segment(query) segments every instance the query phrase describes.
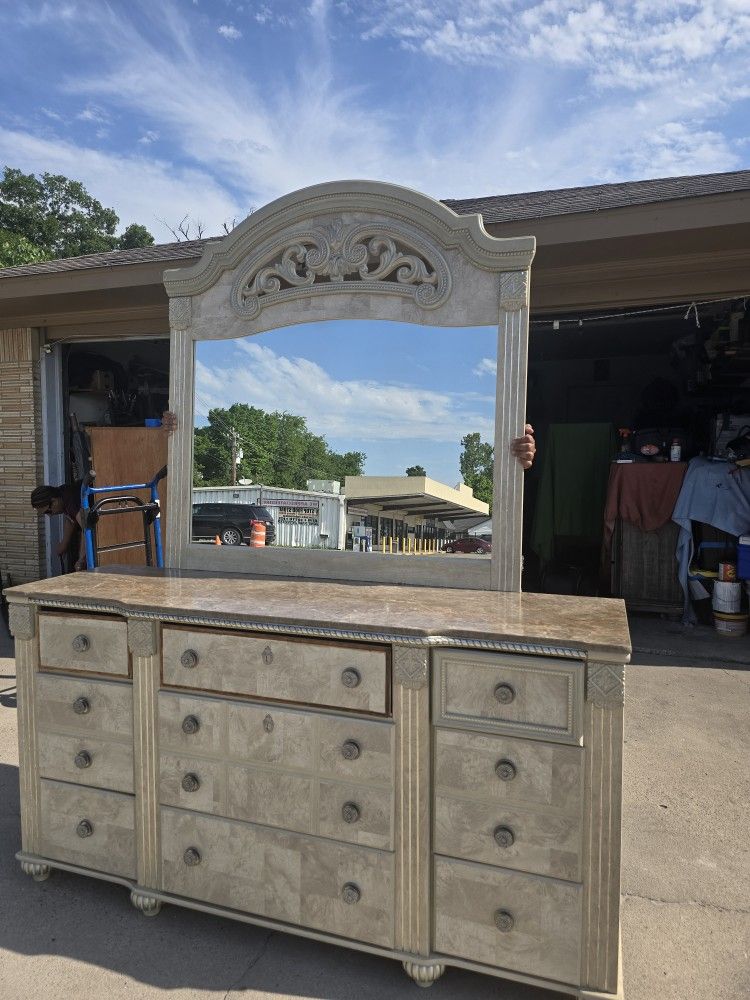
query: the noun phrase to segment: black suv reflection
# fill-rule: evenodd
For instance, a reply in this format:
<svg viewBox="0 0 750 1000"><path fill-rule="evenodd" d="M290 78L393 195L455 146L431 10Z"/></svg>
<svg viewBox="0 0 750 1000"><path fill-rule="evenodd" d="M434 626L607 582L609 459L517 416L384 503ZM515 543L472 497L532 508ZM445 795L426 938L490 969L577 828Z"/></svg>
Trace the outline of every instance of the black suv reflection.
<svg viewBox="0 0 750 1000"><path fill-rule="evenodd" d="M266 524L266 545L272 544L275 539L275 527L273 519L268 509L262 506L251 504L221 503L202 503L193 505L192 520L192 532L194 540L213 540L218 535L223 545L232 545L249 544L252 520L258 520Z"/></svg>

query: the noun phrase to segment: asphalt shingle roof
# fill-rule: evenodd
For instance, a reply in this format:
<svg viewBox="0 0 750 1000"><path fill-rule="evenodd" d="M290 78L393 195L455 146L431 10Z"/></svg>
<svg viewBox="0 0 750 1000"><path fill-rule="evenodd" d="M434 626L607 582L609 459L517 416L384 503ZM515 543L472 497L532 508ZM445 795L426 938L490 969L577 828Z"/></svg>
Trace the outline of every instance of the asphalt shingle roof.
<svg viewBox="0 0 750 1000"><path fill-rule="evenodd" d="M443 203L459 214L480 213L486 224L519 221L621 208L680 199L750 190L750 170L668 178L465 199L444 199ZM101 253L0 269L0 278L26 276L141 263L198 259L208 244L222 237L154 245L149 247Z"/></svg>
<svg viewBox="0 0 750 1000"><path fill-rule="evenodd" d="M736 172L688 176L570 188L459 200L445 199L444 203L458 214L480 213L486 223L500 223L620 208L679 199L750 190L750 169Z"/></svg>

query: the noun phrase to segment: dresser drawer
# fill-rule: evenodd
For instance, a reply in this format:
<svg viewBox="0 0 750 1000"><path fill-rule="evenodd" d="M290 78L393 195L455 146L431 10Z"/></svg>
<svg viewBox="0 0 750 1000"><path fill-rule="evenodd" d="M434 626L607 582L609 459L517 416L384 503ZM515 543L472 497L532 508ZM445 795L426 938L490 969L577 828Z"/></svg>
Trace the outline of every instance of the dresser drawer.
<svg viewBox="0 0 750 1000"><path fill-rule="evenodd" d="M133 698L131 685L120 682L68 677L50 674L40 674L36 681L36 713L38 729L43 732L64 732L130 742L133 734L132 705Z"/></svg>
<svg viewBox="0 0 750 1000"><path fill-rule="evenodd" d="M194 630L166 627L163 631L163 681L168 686L242 695L279 701L288 701L382 714L387 712L387 653L384 647L338 644L224 632L216 630Z"/></svg>
<svg viewBox="0 0 750 1000"><path fill-rule="evenodd" d="M171 893L389 948L393 947L394 879L394 855L370 849L339 844L297 834L165 808L161 809L162 847L162 889Z"/></svg>
<svg viewBox="0 0 750 1000"><path fill-rule="evenodd" d="M360 845L385 849L393 849L393 793L389 790L321 780L318 787L318 823L317 832L322 836Z"/></svg>
<svg viewBox="0 0 750 1000"><path fill-rule="evenodd" d="M42 612L39 617L40 669L51 669L69 672L82 672L126 677L130 676L130 663L127 639L127 625L124 619L102 616L84 616Z"/></svg>
<svg viewBox="0 0 750 1000"><path fill-rule="evenodd" d="M390 722L296 710L273 704L264 704L162 691L159 695L159 741L161 749L179 754L205 756L242 763L254 763L355 781L392 786L394 727Z"/></svg>
<svg viewBox="0 0 750 1000"><path fill-rule="evenodd" d="M434 652L434 719L437 723L563 742L580 743L582 736L582 717L584 664L578 661L521 655L497 654L445 649Z"/></svg>
<svg viewBox="0 0 750 1000"><path fill-rule="evenodd" d="M574 984L580 980L581 886L570 883L444 858L437 856L434 868L435 894L435 951L488 965Z"/></svg>
<svg viewBox="0 0 750 1000"><path fill-rule="evenodd" d="M51 781L42 780L41 788L40 853L48 858L128 878L135 878L136 870L134 831L134 797L126 795Z"/></svg>
<svg viewBox="0 0 750 1000"><path fill-rule="evenodd" d="M558 746L548 743L436 728L434 732L435 751L434 786L436 795L475 799L483 802L548 808L569 815L580 821L583 791L583 751L575 747Z"/></svg>
<svg viewBox="0 0 750 1000"><path fill-rule="evenodd" d="M581 817L551 812L522 809L504 804L470 800L453 796L436 794L434 804L434 849L436 853L562 879L577 881L581 878Z"/></svg>
<svg viewBox="0 0 750 1000"><path fill-rule="evenodd" d="M40 732L38 736L38 750L39 772L42 777L113 790L132 793L134 789L133 756L132 743L119 743L104 739L58 733Z"/></svg>

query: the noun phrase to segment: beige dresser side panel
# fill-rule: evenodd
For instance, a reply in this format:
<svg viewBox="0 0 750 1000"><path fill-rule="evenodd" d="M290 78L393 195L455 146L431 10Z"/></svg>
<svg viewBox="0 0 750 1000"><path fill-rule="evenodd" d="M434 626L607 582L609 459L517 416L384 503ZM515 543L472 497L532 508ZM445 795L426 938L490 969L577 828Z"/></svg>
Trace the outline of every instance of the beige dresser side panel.
<svg viewBox="0 0 750 1000"><path fill-rule="evenodd" d="M624 681L624 664L615 662L589 662L587 670L587 699L585 709L585 767L583 944L581 978L584 988L616 993L618 982L620 916L621 816Z"/></svg>
<svg viewBox="0 0 750 1000"><path fill-rule="evenodd" d="M128 642L132 656L133 672L134 777L136 794L135 817L135 840L137 864L137 881L140 886L158 889L161 879L161 856L159 822L159 759L157 706L160 682L159 623L146 619L129 619L128 624Z"/></svg>
<svg viewBox="0 0 750 1000"><path fill-rule="evenodd" d="M17 685L20 807L23 850L31 854L40 853L40 825L41 793L38 767L37 726L36 712L39 657L37 624L38 618L36 608L31 604L11 603L10 608L10 630L15 639Z"/></svg>
<svg viewBox="0 0 750 1000"><path fill-rule="evenodd" d="M393 709L396 726L396 947L416 955L428 955L431 947L430 901L431 897L430 810L430 778L429 653L425 649L393 645Z"/></svg>

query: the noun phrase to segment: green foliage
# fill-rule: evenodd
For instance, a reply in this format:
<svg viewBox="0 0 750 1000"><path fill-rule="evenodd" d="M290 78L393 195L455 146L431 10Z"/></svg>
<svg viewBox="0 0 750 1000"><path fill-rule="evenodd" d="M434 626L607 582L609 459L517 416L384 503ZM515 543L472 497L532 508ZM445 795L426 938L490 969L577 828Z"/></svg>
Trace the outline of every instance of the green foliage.
<svg viewBox="0 0 750 1000"><path fill-rule="evenodd" d="M0 267L10 267L30 263L35 263L49 259L49 254L23 236L5 229L0 229Z"/></svg>
<svg viewBox="0 0 750 1000"><path fill-rule="evenodd" d="M425 469L420 465L415 465L407 468L406 467L405 474L408 477L423 477L427 475Z"/></svg>
<svg viewBox="0 0 750 1000"><path fill-rule="evenodd" d="M476 432L464 436L461 441L462 451L460 458L460 468L464 483L472 488L475 497L491 505L492 499L494 458L492 445L481 441L480 434Z"/></svg>
<svg viewBox="0 0 750 1000"><path fill-rule="evenodd" d="M236 403L226 409L218 408L209 411L207 426L195 430L193 485L212 486L228 485L232 482L230 428L236 429L243 456L237 468L237 478L282 488L305 490L307 479L335 479L343 482L346 475L361 475L366 455L359 452L336 453L330 450L324 438L310 432L303 417L277 412L270 413L243 403Z"/></svg>
<svg viewBox="0 0 750 1000"><path fill-rule="evenodd" d="M154 238L148 230L141 224L134 223L127 227L118 240L117 249L130 249L154 245Z"/></svg>
<svg viewBox="0 0 750 1000"><path fill-rule="evenodd" d="M153 244L153 237L142 225L130 225L121 238L114 235L119 219L114 210L105 207L88 193L83 184L60 175L44 173L39 177L6 166L0 184L0 231L6 231L27 242L16 245L15 255L24 257L19 263L27 263L35 260L76 256L112 250Z"/></svg>

